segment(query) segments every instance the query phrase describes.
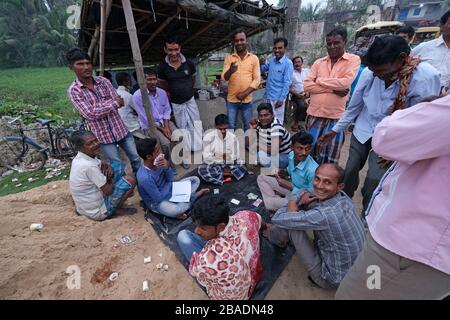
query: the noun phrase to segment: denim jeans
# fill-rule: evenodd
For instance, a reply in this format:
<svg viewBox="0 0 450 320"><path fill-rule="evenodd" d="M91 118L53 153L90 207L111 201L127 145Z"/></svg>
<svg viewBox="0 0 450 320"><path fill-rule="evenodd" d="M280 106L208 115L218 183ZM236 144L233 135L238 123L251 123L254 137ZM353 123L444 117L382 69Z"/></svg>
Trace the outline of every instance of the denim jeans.
<svg viewBox="0 0 450 320"><path fill-rule="evenodd" d="M266 153L262 151L258 151L257 155L258 161L259 164L263 167L270 167L272 164L272 159L275 163L275 161L271 156ZM278 164L277 168L283 169L287 167L289 163L289 155L287 154L281 153L277 155L275 157L279 156Z"/></svg>
<svg viewBox="0 0 450 320"><path fill-rule="evenodd" d="M116 143L106 144L101 144L101 149L111 162L115 161L120 162L122 161L119 151L119 146L124 151L129 159L134 173L136 173L139 168L141 164L141 159L138 154L136 148L135 142L132 134L129 132L125 137Z"/></svg>
<svg viewBox="0 0 450 320"><path fill-rule="evenodd" d="M180 248L187 261L189 262L194 252L198 253L202 250L206 243L199 235L190 231L185 229L179 232L177 237L177 241Z"/></svg>
<svg viewBox="0 0 450 320"><path fill-rule="evenodd" d="M249 127L249 123L252 118L253 114L253 106L251 102L247 103L235 103L227 101L227 110L229 121L229 128L234 130L236 129L238 113L240 109L241 113L241 116L243 124L244 131L247 131Z"/></svg>
<svg viewBox="0 0 450 320"><path fill-rule="evenodd" d="M157 205L151 205L151 209L152 211L171 218L175 218L189 210L192 206L196 199L195 194L200 184L200 179L196 176L190 177L180 180L183 181L191 181L191 197L189 202L180 202L182 203L171 202L167 200L161 202Z"/></svg>

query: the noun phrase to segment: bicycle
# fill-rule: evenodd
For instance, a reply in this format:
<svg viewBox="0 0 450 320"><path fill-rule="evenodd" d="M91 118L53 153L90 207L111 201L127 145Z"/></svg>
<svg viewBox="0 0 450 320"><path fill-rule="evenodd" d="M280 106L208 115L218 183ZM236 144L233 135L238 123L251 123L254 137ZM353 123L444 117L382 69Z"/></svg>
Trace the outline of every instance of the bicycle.
<svg viewBox="0 0 450 320"><path fill-rule="evenodd" d="M7 154L3 157L11 159L4 165L9 169L17 171L33 171L38 170L44 166L49 157L60 159L69 159L75 156L76 152L69 139L69 135L77 129L72 128L52 127L51 124L55 122L54 120L37 118L35 121L43 126L39 128L24 129L22 123L21 119L23 115L31 116L35 116L35 113L25 112L8 122L8 125L15 126L19 131L19 136L6 136L3 143L6 144L6 148L2 148ZM50 143L50 147L41 145L41 144L24 133L28 131L38 131L47 129L48 140ZM79 126L82 128L83 124Z"/></svg>

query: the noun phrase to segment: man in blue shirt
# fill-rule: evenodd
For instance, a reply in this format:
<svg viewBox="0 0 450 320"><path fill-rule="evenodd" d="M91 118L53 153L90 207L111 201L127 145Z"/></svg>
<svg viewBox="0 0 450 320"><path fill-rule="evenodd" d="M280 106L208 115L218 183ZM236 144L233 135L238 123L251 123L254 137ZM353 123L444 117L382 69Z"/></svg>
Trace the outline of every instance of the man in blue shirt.
<svg viewBox="0 0 450 320"><path fill-rule="evenodd" d="M285 102L292 80L293 70L294 70L292 61L287 57L285 55L286 49L288 45L287 39L283 38L276 38L274 41L273 52L274 56L266 63L261 65L261 73L268 72L268 77L266 83L265 99L271 104L274 110L275 117L278 119L281 124L284 124Z"/></svg>
<svg viewBox="0 0 450 320"><path fill-rule="evenodd" d="M384 118L399 109L408 108L431 96L439 96L440 84L439 72L430 65L410 56L410 47L404 39L398 36L385 36L376 39L367 52L366 61L368 68L364 69L356 86L352 97L346 111L332 129L321 137L318 142L319 146L324 145L338 133L344 131L350 123L356 122L351 139L349 157L345 168L344 191L351 199L359 185L359 172L364 166L368 158L369 163L367 174L362 191L363 197L363 214L367 208L373 192L377 186L387 168L379 164L381 159L372 151L371 140L375 127Z"/></svg>
<svg viewBox="0 0 450 320"><path fill-rule="evenodd" d="M312 190L313 186L314 173L318 165L310 155L309 156L312 146L313 138L308 132L301 132L295 134L292 138L292 147L293 151L289 153L289 163L287 169L291 181L283 178L281 171L275 176L260 175L257 179L257 182L262 194L266 209L271 211L275 211L280 208L287 206L288 202L288 196L292 194L295 195L302 189Z"/></svg>
<svg viewBox="0 0 450 320"><path fill-rule="evenodd" d="M169 201L172 195L173 170L170 167L169 163L161 152L161 145L153 138L141 139L137 144L137 152L144 162L137 172L136 176L137 180L139 193L147 208L156 213L172 218L187 219L186 213L191 207L197 198L210 191L207 189L202 189L197 192L200 182L199 177L189 177L182 180L187 180L191 182L191 197L189 202L173 202Z"/></svg>

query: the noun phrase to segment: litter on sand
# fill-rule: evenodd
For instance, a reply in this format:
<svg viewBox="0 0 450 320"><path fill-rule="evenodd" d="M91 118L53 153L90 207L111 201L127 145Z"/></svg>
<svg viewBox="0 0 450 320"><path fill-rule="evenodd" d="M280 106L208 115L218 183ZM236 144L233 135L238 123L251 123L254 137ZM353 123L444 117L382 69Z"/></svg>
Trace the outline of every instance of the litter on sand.
<svg viewBox="0 0 450 320"><path fill-rule="evenodd" d="M147 256L149 257L145 257L144 260L144 264L150 263L152 260L151 256Z"/></svg>

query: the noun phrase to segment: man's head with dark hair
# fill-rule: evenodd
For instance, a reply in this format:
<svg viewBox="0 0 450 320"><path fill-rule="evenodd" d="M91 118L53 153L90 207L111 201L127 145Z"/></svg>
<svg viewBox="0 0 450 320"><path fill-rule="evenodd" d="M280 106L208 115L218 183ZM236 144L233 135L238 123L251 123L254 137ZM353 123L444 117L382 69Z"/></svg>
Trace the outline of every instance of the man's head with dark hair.
<svg viewBox="0 0 450 320"><path fill-rule="evenodd" d="M85 154L92 158L94 158L100 154L100 144L98 140L92 132L90 131L78 130L80 131L76 131L71 135L70 140L72 144L76 150Z"/></svg>
<svg viewBox="0 0 450 320"><path fill-rule="evenodd" d="M260 123L262 127L268 127L273 122L274 118L274 114L273 109L270 103L261 103L257 108L258 116L258 120Z"/></svg>
<svg viewBox="0 0 450 320"><path fill-rule="evenodd" d="M405 26L400 28L395 31L395 35L397 35L403 38L409 43L412 41L415 34L415 31L413 27L409 26Z"/></svg>
<svg viewBox="0 0 450 320"><path fill-rule="evenodd" d="M288 41L286 38L280 37L275 39L274 38L273 53L275 57L277 61L278 60L279 60L285 55L286 49L288 45Z"/></svg>
<svg viewBox="0 0 450 320"><path fill-rule="evenodd" d="M136 145L137 152L142 159L144 160L144 163L153 164L154 159L160 154L161 150L160 146L155 138L145 138L147 139L142 139L137 142Z"/></svg>
<svg viewBox="0 0 450 320"><path fill-rule="evenodd" d="M294 134L291 139L292 144L292 148L294 152L294 161L296 165L300 162L302 162L306 160L311 151L312 147L313 139L312 135L307 132L299 132L295 134Z"/></svg>
<svg viewBox="0 0 450 320"><path fill-rule="evenodd" d="M229 221L229 215L230 211L228 201L220 196L210 195L199 199L194 205L192 217L194 222L196 223L195 231L204 241L208 241L217 237L225 228Z"/></svg>
<svg viewBox="0 0 450 320"><path fill-rule="evenodd" d="M89 56L85 51L80 48L71 48L66 54L66 60L68 61L69 67L75 74L80 81L86 80L92 78L93 72L93 68L91 60Z"/></svg>
<svg viewBox="0 0 450 320"><path fill-rule="evenodd" d="M319 166L316 170L314 179L313 184L314 190L314 194L319 200L323 201L329 199L333 197L338 193L343 190L344 186L345 186L343 182L344 178L344 171L339 165L332 163L327 163Z"/></svg>
<svg viewBox="0 0 450 320"><path fill-rule="evenodd" d="M145 68L144 71L145 80L146 80L147 89L153 93L157 92L156 91L157 83L157 73L155 69L151 68Z"/></svg>
<svg viewBox="0 0 450 320"><path fill-rule="evenodd" d="M326 36L326 46L328 54L331 60L335 62L344 55L345 51L345 47L347 40L347 32L345 28L341 27L337 27L329 32Z"/></svg>
<svg viewBox="0 0 450 320"><path fill-rule="evenodd" d="M399 72L405 63L405 59L409 56L411 50L409 45L405 39L395 35L384 35L386 36L376 37L365 56L365 61L368 67L377 77L386 82L393 82L398 78Z"/></svg>
<svg viewBox="0 0 450 320"><path fill-rule="evenodd" d="M215 126L216 130L219 130L222 135L223 138L225 138L227 133L227 130L229 126L229 120L227 115L223 114L220 114L215 117Z"/></svg>
<svg viewBox="0 0 450 320"><path fill-rule="evenodd" d="M91 61L91 60L88 54L83 49L76 47L74 47L67 51L66 55L66 59L69 65L70 66L74 64L76 62L82 60L87 60Z"/></svg>
<svg viewBox="0 0 450 320"><path fill-rule="evenodd" d="M234 32L232 37L233 45L235 49L238 54L240 53L242 54L246 52L247 48L247 37L246 33L243 29L239 29Z"/></svg>
<svg viewBox="0 0 450 320"><path fill-rule="evenodd" d="M172 35L168 37L167 37L165 41L165 43L164 50L167 55L170 62L175 62L181 59L181 44L177 36L176 35Z"/></svg>
<svg viewBox="0 0 450 320"><path fill-rule="evenodd" d="M294 56L296 57L292 58L293 65L296 70L301 71L303 64L304 61L302 57L300 56Z"/></svg>
<svg viewBox="0 0 450 320"><path fill-rule="evenodd" d="M450 37L450 10L446 11L440 20L440 24L441 34L442 34L444 38L446 38Z"/></svg>
<svg viewBox="0 0 450 320"><path fill-rule="evenodd" d="M130 75L126 72L118 72L115 77L117 85L122 86L124 86L128 88L131 86L131 79Z"/></svg>

